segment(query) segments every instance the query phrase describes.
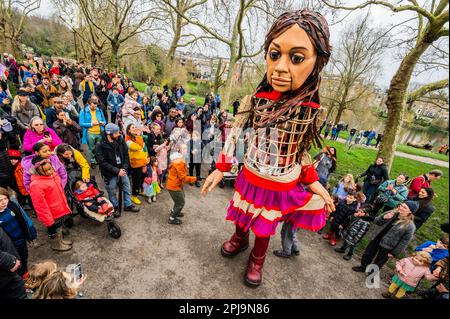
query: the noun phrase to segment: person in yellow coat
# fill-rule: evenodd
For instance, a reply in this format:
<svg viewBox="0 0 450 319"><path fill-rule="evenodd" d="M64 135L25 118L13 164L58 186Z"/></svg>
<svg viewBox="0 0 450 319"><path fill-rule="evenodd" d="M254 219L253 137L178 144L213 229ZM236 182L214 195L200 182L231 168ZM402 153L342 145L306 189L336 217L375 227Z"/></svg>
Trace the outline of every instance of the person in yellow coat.
<svg viewBox="0 0 450 319"><path fill-rule="evenodd" d="M125 141L127 145L128 149L131 169L132 185L132 194L131 201L136 204L141 204L141 201L137 197L141 192L142 187L145 174L147 169L147 165L149 162L149 157L143 137L138 132L138 130L135 124L129 124L126 128L126 134Z"/></svg>
<svg viewBox="0 0 450 319"><path fill-rule="evenodd" d="M90 182L90 166L88 162L81 152L71 146L64 143L57 146L55 150L56 154L61 162L65 167L67 172L69 185L77 179L81 178L85 182Z"/></svg>

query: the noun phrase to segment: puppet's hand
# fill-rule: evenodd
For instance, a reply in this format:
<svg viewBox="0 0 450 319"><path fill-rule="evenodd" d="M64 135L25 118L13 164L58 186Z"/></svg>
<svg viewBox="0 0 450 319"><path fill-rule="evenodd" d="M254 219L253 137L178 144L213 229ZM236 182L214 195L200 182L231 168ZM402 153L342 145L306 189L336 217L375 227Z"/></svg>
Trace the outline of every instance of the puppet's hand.
<svg viewBox="0 0 450 319"><path fill-rule="evenodd" d="M212 191L223 178L223 172L219 171L221 170L216 169L207 177L201 191L202 194L207 194L207 193Z"/></svg>

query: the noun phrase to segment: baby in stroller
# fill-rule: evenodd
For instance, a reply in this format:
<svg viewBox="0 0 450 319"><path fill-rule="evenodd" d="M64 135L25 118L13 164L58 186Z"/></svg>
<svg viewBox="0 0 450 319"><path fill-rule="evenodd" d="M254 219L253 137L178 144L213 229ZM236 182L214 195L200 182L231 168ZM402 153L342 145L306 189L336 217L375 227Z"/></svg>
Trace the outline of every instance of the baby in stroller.
<svg viewBox="0 0 450 319"><path fill-rule="evenodd" d="M104 197L103 198L103 193L96 189L93 183L86 183L81 180L77 180L74 185L74 194L78 201L82 203L89 210L95 213L105 215L111 213L114 209L112 203Z"/></svg>

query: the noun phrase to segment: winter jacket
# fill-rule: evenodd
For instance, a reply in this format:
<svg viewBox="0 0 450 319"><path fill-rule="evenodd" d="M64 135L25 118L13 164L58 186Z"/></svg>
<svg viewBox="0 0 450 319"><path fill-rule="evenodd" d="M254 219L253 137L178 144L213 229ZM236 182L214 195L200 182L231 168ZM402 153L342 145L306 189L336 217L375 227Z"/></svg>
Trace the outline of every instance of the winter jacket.
<svg viewBox="0 0 450 319"><path fill-rule="evenodd" d="M87 106L81 110L80 113L79 121L79 125L82 129L82 144L87 144L87 137L88 129L92 127L92 119L89 106ZM107 122L102 111L97 106L96 111L97 120L100 124L100 128L102 133L104 130L104 126Z"/></svg>
<svg viewBox="0 0 450 319"><path fill-rule="evenodd" d="M53 106L53 98L59 95L58 91L56 87L50 84L46 89L43 84L41 84L36 87L36 90L40 97L42 101L41 103L44 107L48 107Z"/></svg>
<svg viewBox="0 0 450 319"><path fill-rule="evenodd" d="M192 183L196 181L196 177L188 176L187 171L186 163L182 160L183 156L179 153L176 152L170 155L171 163L169 169L166 186L167 190L178 191L182 190L184 184L188 183Z"/></svg>
<svg viewBox="0 0 450 319"><path fill-rule="evenodd" d="M428 219L435 210L435 208L430 202L429 204L422 208L418 208L420 209L415 213L414 214L414 222L416 226L416 229L419 229Z"/></svg>
<svg viewBox="0 0 450 319"><path fill-rule="evenodd" d="M396 265L397 275L400 280L408 285L415 288L424 276L428 280L432 281L436 281L438 278L433 275L430 270L428 266L418 266L413 263L413 257L408 257L397 261ZM405 277L402 273L406 273Z"/></svg>
<svg viewBox="0 0 450 319"><path fill-rule="evenodd" d="M31 183L29 189L30 195L38 218L47 228L54 224L55 220L71 213L71 211L68 205L64 189L61 183L61 180L58 174L55 173L51 176L31 175Z"/></svg>
<svg viewBox="0 0 450 319"><path fill-rule="evenodd" d="M17 259L20 259L19 255L16 250L11 240L8 235L7 235L0 226L0 299L8 298L21 297L18 295L25 294L25 290L16 293L16 296L12 296L14 293L10 291L10 283L13 282L13 284L16 282L18 275L10 271L15 265Z"/></svg>
<svg viewBox="0 0 450 319"><path fill-rule="evenodd" d="M343 236L345 242L349 245L356 246L362 239L365 235L369 229L371 221L373 221L374 217L368 216L362 217L358 217L352 216L349 221L349 225L344 229Z"/></svg>
<svg viewBox="0 0 450 319"><path fill-rule="evenodd" d="M95 156L100 169L102 175L107 182L113 177L117 177L121 169L129 170L130 166L128 150L126 143L121 136L117 141L109 142L105 134L102 134L102 140L95 147ZM116 161L119 159L120 160L120 164Z"/></svg>
<svg viewBox="0 0 450 319"><path fill-rule="evenodd" d="M137 136L135 141L133 141L128 135L125 140L128 148L129 159L130 161L130 166L133 168L138 168L143 167L147 165L149 161L148 153L144 150L145 144L142 136Z"/></svg>
<svg viewBox="0 0 450 319"><path fill-rule="evenodd" d="M78 201L84 201L92 199L97 195L100 194L100 191L94 187L94 186L91 182L88 186L87 190L83 192L75 191L74 194Z"/></svg>
<svg viewBox="0 0 450 319"><path fill-rule="evenodd" d="M447 258L449 254L447 249L440 249L434 248L430 254L432 258L432 262L430 266L431 269L433 269L435 264L440 260ZM432 245L436 245L436 242L430 241L428 241L423 244L415 248L415 251L421 251L428 247Z"/></svg>
<svg viewBox="0 0 450 319"><path fill-rule="evenodd" d="M37 233L32 221L25 212L19 204L10 199L6 211L0 212L0 216L6 212L8 212L17 223L19 227L17 236L14 238L14 234L8 233L11 239L16 246L23 244L24 240L30 242L36 239ZM0 226L6 233L8 227L5 223L0 222Z"/></svg>
<svg viewBox="0 0 450 319"><path fill-rule="evenodd" d="M30 170L32 167L32 159L36 156L34 155L31 155L27 156L22 159L21 163L23 170L23 182L26 190L29 192L29 189L31 181L31 174ZM56 155L51 155L49 159L50 159L52 165L55 171L59 176L63 187L65 187L65 186L67 182L67 173L64 167L61 163Z"/></svg>
<svg viewBox="0 0 450 319"><path fill-rule="evenodd" d="M413 179L413 180L410 185L409 194L408 192L408 197L413 197L417 196L421 189L424 188L430 187L430 183L431 183L427 177L426 174L424 174Z"/></svg>
<svg viewBox="0 0 450 319"><path fill-rule="evenodd" d="M124 102L122 109L122 118L128 117L129 116L133 116L134 110L134 108L139 107L140 109L140 104L136 101L133 99L127 94L125 97Z"/></svg>
<svg viewBox="0 0 450 319"><path fill-rule="evenodd" d="M69 144L71 146L75 148L80 148L80 142L78 136L79 134L82 130L78 123L74 121L72 121L72 125L69 126L64 124L64 122L60 120L58 120L53 123L53 127L55 131L61 139L63 143Z"/></svg>
<svg viewBox="0 0 450 319"><path fill-rule="evenodd" d="M390 180L383 182L378 188L378 196L381 196L387 199L387 203L386 201L384 205L390 208L395 208L399 205L406 200L408 191L407 187L403 184L399 185L397 185L396 180ZM396 194L393 194L390 190L386 189L389 185L393 185L393 187L396 191Z"/></svg>
<svg viewBox="0 0 450 319"><path fill-rule="evenodd" d="M364 173L359 176L362 177L366 177L364 181L369 183L372 185L379 185L385 181L389 179L388 174L387 167L383 164L381 165L371 164L368 168Z"/></svg>
<svg viewBox="0 0 450 319"><path fill-rule="evenodd" d="M23 169L20 161L15 168L14 171L14 176L19 190L22 195L25 196L29 195L24 185L24 178Z"/></svg>
<svg viewBox="0 0 450 319"><path fill-rule="evenodd" d="M333 217L333 222L339 225L345 225L350 216L354 214L356 212L357 204L358 204L355 200L353 203L349 204L348 205L346 201L338 203L336 210L336 211L330 214L332 215L329 216Z"/></svg>
<svg viewBox="0 0 450 319"><path fill-rule="evenodd" d="M107 103L110 107L111 112L118 113L121 109L124 104L124 97L118 93L116 97L112 91L111 90L107 98Z"/></svg>
<svg viewBox="0 0 450 319"><path fill-rule="evenodd" d="M375 218L374 223L379 226L373 233L371 240L375 240L379 234L383 231L383 229L389 225L393 225L381 239L380 237L380 246L390 250L392 255L397 256L401 254L406 248L412 239L415 231L415 226L413 222L402 228L400 226L397 222L397 218L398 214L394 215L393 219L384 220L383 218L389 211Z"/></svg>
<svg viewBox="0 0 450 319"><path fill-rule="evenodd" d="M159 168L163 171L167 169L168 157L168 153L170 149L170 146L166 145L166 143L163 143L159 145L154 145L154 149L156 153L156 157L158 161L159 165Z"/></svg>
<svg viewBox="0 0 450 319"><path fill-rule="evenodd" d="M147 149L149 156L156 156L156 153L154 149L154 146L158 146L160 144L164 142L164 141L161 134L157 135L154 134L156 133L151 132L147 135L146 146L147 144Z"/></svg>
<svg viewBox="0 0 450 319"><path fill-rule="evenodd" d="M16 104L20 104L18 95L14 99L11 115L15 118L16 118L19 126L21 130L25 130L28 129L28 126L32 118L40 116L40 113L38 107L29 100L28 100L24 106L20 107L19 111L15 106Z"/></svg>
<svg viewBox="0 0 450 319"><path fill-rule="evenodd" d="M81 152L76 149L72 147L73 157L73 159L69 159L61 158L60 159L61 164L65 167L67 174L70 175L69 172L72 170L81 170L81 178L84 179L90 179L90 166L88 162L82 154Z"/></svg>
<svg viewBox="0 0 450 319"><path fill-rule="evenodd" d="M0 184L2 185L6 185L10 184L11 179L14 178L14 169L10 161L7 151L7 149L2 149L4 150L0 150ZM3 138L2 141L3 143Z"/></svg>
<svg viewBox="0 0 450 319"><path fill-rule="evenodd" d="M62 143L61 139L60 138L54 130L50 128L46 128L45 130L42 134L38 134L38 133L31 129L28 129L25 133L23 140L23 150L28 152L32 152L33 148L33 146L45 137L44 133L47 132L49 133L52 139L51 143L43 142L48 145L52 151L53 151L55 147Z"/></svg>

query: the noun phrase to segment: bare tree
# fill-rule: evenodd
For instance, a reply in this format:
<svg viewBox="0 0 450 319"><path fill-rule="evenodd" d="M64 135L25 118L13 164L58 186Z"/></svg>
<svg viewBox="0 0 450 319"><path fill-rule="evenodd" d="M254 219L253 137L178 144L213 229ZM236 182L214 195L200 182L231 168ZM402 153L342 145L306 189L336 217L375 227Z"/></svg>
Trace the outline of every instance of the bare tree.
<svg viewBox="0 0 450 319"><path fill-rule="evenodd" d="M355 104L366 95L379 72L380 66L380 58L384 51L388 45L388 41L385 30L371 28L369 25L369 13L365 17L355 23L348 24L342 32L340 42L332 55L331 64L331 71L333 75L337 75L338 86L331 96L323 96L331 101L330 113L334 107L338 107L334 123L339 123L344 110L351 108Z"/></svg>
<svg viewBox="0 0 450 319"><path fill-rule="evenodd" d="M208 23L207 17L202 21L197 17L190 17L174 5L171 0L161 0L170 7L183 19L192 25L197 27L206 35L226 45L229 53L228 69L223 94L223 107L228 107L230 95L233 83L233 77L237 62L242 59L254 57L262 52L263 48L261 43L252 51L250 45L255 42L252 38L250 34L244 35L245 30L245 26L252 15L253 31L264 22L268 23L276 17L277 12L282 12L279 2L266 0L243 0L224 2L226 1L216 0L208 8L209 16L213 17L214 21ZM286 1L279 1L283 3Z"/></svg>
<svg viewBox="0 0 450 319"><path fill-rule="evenodd" d="M108 43L110 51L110 56L109 65L113 67L117 67L122 57L144 51L146 47L125 46L127 41L140 35L147 32L153 32L159 30L157 22L163 20L164 16L158 12L157 6L152 2L141 0L77 0L77 5L90 30L92 29L106 39Z"/></svg>
<svg viewBox="0 0 450 319"><path fill-rule="evenodd" d="M405 114L406 105L408 98L408 87L415 68L423 55L433 44L441 38L449 36L449 30L447 26L449 21L448 0L439 0L427 1L424 5L420 5L417 0L395 1L383 1L371 0L355 6L346 6L340 1L336 1L320 0L324 3L332 8L352 11L365 8L371 5L377 5L385 7L395 12L409 11L417 14L417 28L413 47L406 53L392 79L388 90L386 104L388 111L388 117L386 123L386 129L379 150L378 155L383 156L390 170L392 164L397 143L398 134ZM423 89L428 92L437 86L435 83L431 84L427 84L428 89Z"/></svg>
<svg viewBox="0 0 450 319"><path fill-rule="evenodd" d="M0 0L0 47L10 49L16 57L21 54L21 40L23 33L25 24L30 13L40 8L41 0Z"/></svg>

